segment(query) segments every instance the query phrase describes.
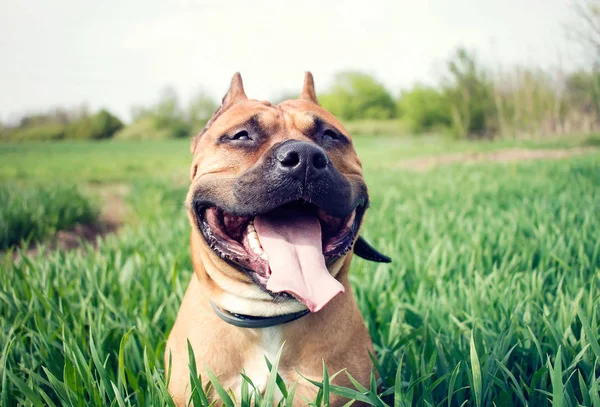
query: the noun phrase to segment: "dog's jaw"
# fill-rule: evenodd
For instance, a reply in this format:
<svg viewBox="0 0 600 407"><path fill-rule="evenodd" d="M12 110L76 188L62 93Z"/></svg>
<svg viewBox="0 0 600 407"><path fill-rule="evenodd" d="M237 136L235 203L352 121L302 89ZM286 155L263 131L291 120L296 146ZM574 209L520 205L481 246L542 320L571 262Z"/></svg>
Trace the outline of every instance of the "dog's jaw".
<svg viewBox="0 0 600 407"><path fill-rule="evenodd" d="M191 235L191 249L195 275L206 288L210 297L216 305L223 309L233 313L264 317L269 317L298 312L306 309L305 305L292 297L280 297L274 300L272 295L259 286L246 274L240 272L235 266L225 263L208 245L196 228ZM349 267L345 267L346 259L352 254L350 253L339 258L330 264L328 268L332 276L338 279L347 272Z"/></svg>

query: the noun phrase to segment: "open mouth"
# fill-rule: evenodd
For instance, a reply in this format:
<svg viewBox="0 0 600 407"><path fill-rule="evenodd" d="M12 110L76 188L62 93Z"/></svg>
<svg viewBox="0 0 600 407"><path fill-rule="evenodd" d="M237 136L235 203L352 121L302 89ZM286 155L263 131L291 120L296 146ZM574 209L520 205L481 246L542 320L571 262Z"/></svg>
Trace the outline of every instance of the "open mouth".
<svg viewBox="0 0 600 407"><path fill-rule="evenodd" d="M236 265L249 275L259 286L271 293L286 293L301 301L313 312L318 311L336 295L344 290L342 285L327 271L327 266L345 254L352 248L364 210L360 205L344 218L330 216L324 209L298 199L257 216L239 216L228 213L215 206L196 208L196 216L199 228L212 250L225 260Z"/></svg>

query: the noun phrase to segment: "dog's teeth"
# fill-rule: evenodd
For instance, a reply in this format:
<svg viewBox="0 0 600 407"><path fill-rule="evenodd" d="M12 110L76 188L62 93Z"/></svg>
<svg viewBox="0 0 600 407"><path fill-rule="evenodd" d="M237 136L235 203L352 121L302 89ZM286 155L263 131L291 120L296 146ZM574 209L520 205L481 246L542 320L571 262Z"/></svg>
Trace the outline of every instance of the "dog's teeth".
<svg viewBox="0 0 600 407"><path fill-rule="evenodd" d="M255 252L258 254L260 254L264 252L264 251L260 245L261 244L257 241L250 240L250 245L254 252Z"/></svg>
<svg viewBox="0 0 600 407"><path fill-rule="evenodd" d="M252 220L250 220L247 227L246 232L248 244L254 253L265 260L267 260L266 255L262 246L260 242L259 238Z"/></svg>
<svg viewBox="0 0 600 407"><path fill-rule="evenodd" d="M264 249L262 247L258 238L258 236L255 232L248 235L248 243L250 247L253 251L259 255L263 254L264 253Z"/></svg>

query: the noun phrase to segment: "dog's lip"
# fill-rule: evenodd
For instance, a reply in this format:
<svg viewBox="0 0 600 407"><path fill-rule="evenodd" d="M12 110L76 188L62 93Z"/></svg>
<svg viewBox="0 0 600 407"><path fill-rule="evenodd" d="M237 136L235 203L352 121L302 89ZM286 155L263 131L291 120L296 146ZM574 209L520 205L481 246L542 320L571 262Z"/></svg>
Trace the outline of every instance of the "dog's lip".
<svg viewBox="0 0 600 407"><path fill-rule="evenodd" d="M216 207L226 212L231 215L241 217L248 217L253 218L257 216L263 215L276 209L296 202L302 202L307 204L311 204L325 211L330 216L338 218L345 218L354 212L361 212L361 218L368 207L368 199L363 197L357 199L351 209L345 213L339 213L333 214L325 208L321 207L314 203L309 199L292 197L286 200L284 200L274 205L272 205L260 211L248 211L238 210L237 208L219 204L214 202L197 199L193 199L192 204L192 212L193 212L197 222L202 218L202 212L210 207Z"/></svg>
<svg viewBox="0 0 600 407"><path fill-rule="evenodd" d="M343 217L339 217L331 215L325 209L312 204L303 200L291 199L285 203L274 208L258 213L248 213L232 211L232 212L227 211L228 215L239 217L246 217L250 219L263 215L286 206L300 201L303 204L313 205L318 211L321 210L326 214L335 218L341 219L342 221L354 213L354 221L352 227L353 228L352 232L356 234L358 227L367 208L367 206L363 200L359 200L350 212ZM213 207L225 212L225 210L219 206L214 204L205 203L203 204L197 204L193 206L193 211L196 223L202 233L202 229L201 224L205 218L204 214L206 210ZM347 253L347 249L346 251L340 255Z"/></svg>
<svg viewBox="0 0 600 407"><path fill-rule="evenodd" d="M266 285L269 275L262 270L257 270L250 265L251 261L247 258L242 260L243 256L236 256L231 253L225 253L225 249L224 242L219 240L210 226L205 216L208 209L213 208L225 212L218 205L208 204L197 204L193 206L193 211L197 226L201 234L211 249L222 259L233 267L246 274L263 290L272 295L275 300L282 300L293 299L294 297L287 293L273 293L266 289ZM354 214L350 230L339 242L341 249L323 253L328 266L345 255L351 250L357 235L359 226L363 216L367 208L363 200L359 200L347 217L341 219L341 223L347 218ZM227 213L230 215L252 219L257 216L273 211L275 209L271 209L257 214L247 214ZM276 209L298 201L293 199L275 208ZM230 238L232 242L236 242L243 250L244 246ZM313 205L317 211L322 208ZM268 271L268 262L264 262Z"/></svg>
<svg viewBox="0 0 600 407"><path fill-rule="evenodd" d="M311 204L325 211L330 216L338 218L344 218L348 216L352 213L361 208L363 212L368 208L368 199L362 197L357 199L352 207L347 212L339 213L332 213L325 208L318 205L311 200L302 197L298 198L293 198L293 197L286 200L279 201L259 211L246 211L209 201L205 201L200 199L193 199L192 204L192 209L196 218L201 217L203 211L207 208L212 207L216 207L228 213L228 214L240 217L254 217L263 215L276 209L296 202L302 202L307 204Z"/></svg>

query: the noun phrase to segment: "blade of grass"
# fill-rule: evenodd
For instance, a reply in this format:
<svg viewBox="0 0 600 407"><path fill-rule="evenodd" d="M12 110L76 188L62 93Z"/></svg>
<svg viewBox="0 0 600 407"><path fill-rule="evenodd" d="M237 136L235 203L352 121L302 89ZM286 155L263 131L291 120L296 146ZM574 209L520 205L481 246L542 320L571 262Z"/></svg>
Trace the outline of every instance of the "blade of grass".
<svg viewBox="0 0 600 407"><path fill-rule="evenodd" d="M23 380L16 376L10 371L8 369L7 374L9 378L17 387L21 392L33 406L37 407L41 407L46 406L42 400Z"/></svg>
<svg viewBox="0 0 600 407"><path fill-rule="evenodd" d="M475 403L477 407L480 407L482 402L482 384L481 369L479 360L474 340L473 332L472 330L470 341L470 351L471 369L473 386L472 390L474 394L475 398Z"/></svg>
<svg viewBox="0 0 600 407"><path fill-rule="evenodd" d="M277 373L276 383L284 398L288 397L287 396L287 389L285 383L279 373ZM272 364L265 355L265 361L267 365L269 371L273 370L272 369Z"/></svg>
<svg viewBox="0 0 600 407"><path fill-rule="evenodd" d="M329 407L330 385L329 380L329 376L324 359L322 362L323 376L323 401L324 407Z"/></svg>
<svg viewBox="0 0 600 407"><path fill-rule="evenodd" d="M558 351L556 355L554 367L548 358L548 367L550 370L550 375L553 392L552 393L552 403L554 407L565 407L564 391L564 385L562 379L562 367L561 346L559 346Z"/></svg>
<svg viewBox="0 0 600 407"><path fill-rule="evenodd" d="M294 400L295 394L296 389L298 381L296 379L292 385L289 390L288 394L286 397L285 407L293 407Z"/></svg>
<svg viewBox="0 0 600 407"><path fill-rule="evenodd" d="M405 407L403 400L403 394L402 371L402 367L404 355L404 351L400 356L398 362L398 368L395 376L394 391L394 407Z"/></svg>
<svg viewBox="0 0 600 407"><path fill-rule="evenodd" d="M278 369L280 360L285 344L285 341L279 349L272 366L265 390L262 402L260 407L272 407L274 402L274 397L278 373Z"/></svg>
<svg viewBox="0 0 600 407"><path fill-rule="evenodd" d="M122 338L120 342L119 350L118 363L118 383L121 389L127 389L127 381L125 372L125 368L124 349L126 345L128 339L131 334L135 328L132 326Z"/></svg>
<svg viewBox="0 0 600 407"><path fill-rule="evenodd" d="M590 325L588 320L580 309L578 309L577 314L581 322L588 341L596 357L596 358L600 358L600 344L598 341L598 335L594 333Z"/></svg>
<svg viewBox="0 0 600 407"><path fill-rule="evenodd" d="M197 372L197 368L196 363L194 352L190 342L187 340L188 348L189 366L190 374L191 396L190 398L193 402L194 406L209 406L208 399L203 389L200 377Z"/></svg>
<svg viewBox="0 0 600 407"><path fill-rule="evenodd" d="M215 390L219 396L222 402L225 407L234 407L234 404L231 398L227 392L221 384L216 376L209 367L205 365L205 370Z"/></svg>
<svg viewBox="0 0 600 407"><path fill-rule="evenodd" d="M459 364L456 366L452 372L449 382L448 386L447 399L447 403L448 407L451 407L452 397L454 393L454 389L460 368L460 361Z"/></svg>

